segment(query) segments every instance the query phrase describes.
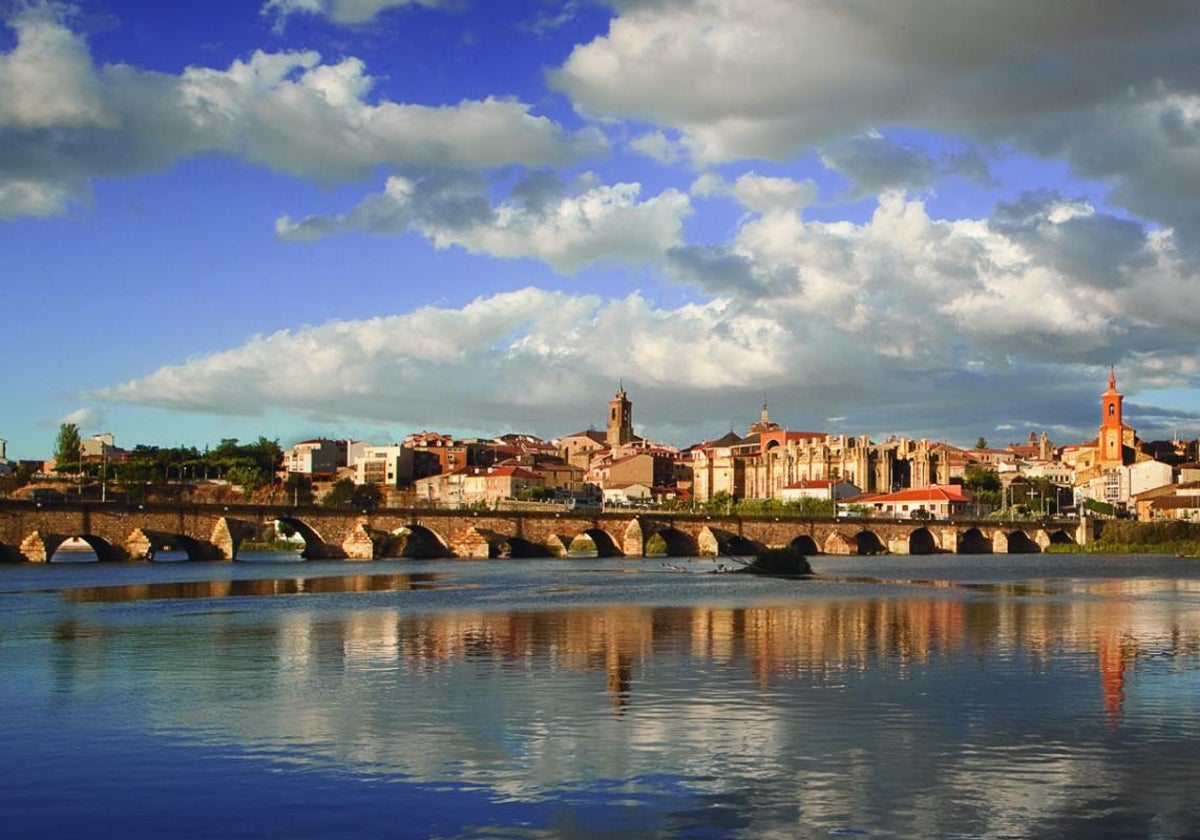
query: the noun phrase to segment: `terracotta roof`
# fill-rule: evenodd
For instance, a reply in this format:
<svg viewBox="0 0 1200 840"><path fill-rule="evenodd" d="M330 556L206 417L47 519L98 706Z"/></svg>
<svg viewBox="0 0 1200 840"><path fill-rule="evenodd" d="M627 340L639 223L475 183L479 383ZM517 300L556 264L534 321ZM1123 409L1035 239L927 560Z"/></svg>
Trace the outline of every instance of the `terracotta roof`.
<svg viewBox="0 0 1200 840"><path fill-rule="evenodd" d="M567 435L560 439L560 443L564 440L571 438L585 437L590 439L595 442L603 444L607 443L607 438L606 433L590 429Z"/></svg>
<svg viewBox="0 0 1200 840"><path fill-rule="evenodd" d="M1151 507L1155 509L1185 509L1200 508L1200 495L1173 495L1155 499L1151 503Z"/></svg>
<svg viewBox="0 0 1200 840"><path fill-rule="evenodd" d="M920 502L944 501L954 503L966 503L970 501L956 485L935 485L927 487L907 489L888 494L877 495L871 501L875 503Z"/></svg>
<svg viewBox="0 0 1200 840"><path fill-rule="evenodd" d="M515 478L532 479L542 478L542 476L538 475L523 467L517 466L501 466L490 468L476 468L479 470L478 475L485 476L511 477Z"/></svg>

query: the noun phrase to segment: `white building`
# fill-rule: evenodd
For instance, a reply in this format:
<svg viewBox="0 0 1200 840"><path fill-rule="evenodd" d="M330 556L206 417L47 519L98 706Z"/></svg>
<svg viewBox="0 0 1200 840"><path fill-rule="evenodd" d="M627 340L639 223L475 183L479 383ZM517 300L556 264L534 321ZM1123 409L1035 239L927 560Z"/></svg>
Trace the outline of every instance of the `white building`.
<svg viewBox="0 0 1200 840"><path fill-rule="evenodd" d="M291 473L331 475L346 464L346 442L319 438L295 443L292 448L283 452L283 464L285 471Z"/></svg>
<svg viewBox="0 0 1200 840"><path fill-rule="evenodd" d="M380 445L363 444L353 464L355 472L355 483L361 485L373 484L394 487L412 480L413 472L414 454L412 450L400 444Z"/></svg>
<svg viewBox="0 0 1200 840"><path fill-rule="evenodd" d="M861 489L848 481L837 481L822 479L811 479L793 483L781 489L779 496L780 500L785 502L805 499L830 500L838 500L861 495Z"/></svg>
<svg viewBox="0 0 1200 840"><path fill-rule="evenodd" d="M1174 483L1171 465L1156 461L1148 460L1137 462L1129 466L1114 466L1086 482L1075 487L1075 499L1077 504L1083 500L1088 499L1109 504L1125 506L1129 504L1132 498L1148 491Z"/></svg>

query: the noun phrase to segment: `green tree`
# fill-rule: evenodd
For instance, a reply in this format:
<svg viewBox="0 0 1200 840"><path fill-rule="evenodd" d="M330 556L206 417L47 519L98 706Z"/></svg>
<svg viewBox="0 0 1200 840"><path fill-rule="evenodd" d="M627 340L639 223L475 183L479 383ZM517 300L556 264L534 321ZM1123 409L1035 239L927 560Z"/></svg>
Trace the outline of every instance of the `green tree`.
<svg viewBox="0 0 1200 840"><path fill-rule="evenodd" d="M968 490L975 492L984 491L999 491L1002 486L998 473L981 465L975 464L968 464L964 472L964 487Z"/></svg>
<svg viewBox="0 0 1200 840"><path fill-rule="evenodd" d="M266 479L261 470L252 463L238 464L230 468L225 476L232 484L240 486L247 494L265 485Z"/></svg>
<svg viewBox="0 0 1200 840"><path fill-rule="evenodd" d="M55 470L59 472L78 471L82 457L82 443L77 424L68 422L60 424L55 447Z"/></svg>
<svg viewBox="0 0 1200 840"><path fill-rule="evenodd" d="M349 503L354 506L363 507L377 507L383 500L383 494L379 486L374 484L366 484L362 485L356 485L355 490L350 499Z"/></svg>
<svg viewBox="0 0 1200 840"><path fill-rule="evenodd" d="M981 436L976 440L975 448L979 450L984 450L988 448L988 442L985 438Z"/></svg>
<svg viewBox="0 0 1200 840"><path fill-rule="evenodd" d="M309 505L313 503L314 497L312 481L309 476L299 473L289 473L283 484L285 499L285 503L296 505Z"/></svg>
<svg viewBox="0 0 1200 840"><path fill-rule="evenodd" d="M322 499L321 503L326 506L335 507L345 506L349 504L354 495L357 488L353 480L346 478L336 481Z"/></svg>
<svg viewBox="0 0 1200 840"><path fill-rule="evenodd" d="M711 514L725 514L731 512L733 500L730 494L726 490L721 490L711 496L709 500L703 504L705 511Z"/></svg>

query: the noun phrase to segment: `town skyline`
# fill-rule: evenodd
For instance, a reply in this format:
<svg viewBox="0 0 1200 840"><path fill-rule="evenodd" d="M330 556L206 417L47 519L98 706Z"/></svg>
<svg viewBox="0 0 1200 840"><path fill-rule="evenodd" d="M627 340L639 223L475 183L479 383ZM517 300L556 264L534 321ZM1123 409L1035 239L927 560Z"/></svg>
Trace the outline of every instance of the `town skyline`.
<svg viewBox="0 0 1200 840"><path fill-rule="evenodd" d="M620 379L609 409L619 400L625 405L621 421L625 436L618 443L627 444L631 435L639 443L685 450L691 447L712 443L728 433L743 437L755 434L763 424L789 432L835 437L865 437L877 442L895 438L922 440L966 450L979 448L979 442L985 442L988 448L1002 449L1006 447L1023 445L1029 438L1048 435L1049 429L1003 430L1017 433L1013 440L993 439L984 434L977 435L974 441L954 441L927 435L872 434L837 427L800 429L769 417L769 402L764 399L757 414L738 426L731 421L728 429L701 438L680 443L640 433L633 412L633 401L624 386ZM602 437L606 435L605 424L593 422L569 432L548 435L520 429L474 434L458 434L446 427L411 429L388 439L371 441L353 436L315 434L286 439L261 431L247 438L227 438L217 441L186 441L167 445L141 440L131 444L163 448L182 447L207 451L223 441L260 439L273 441L284 447L321 440L337 440L385 445L395 444L428 435L444 435L457 440L500 440L504 438L526 436L552 443L593 432ZM75 424L81 438L104 439L113 446L118 436L112 429L101 430L80 428ZM1157 440L1200 441L1200 433L1180 434L1176 433L1166 438L1150 438L1140 434L1141 441ZM1058 446L1095 442L1096 434L1079 438L1056 441ZM1109 393L1116 388L1116 370L1109 368ZM1127 402L1124 407L1125 415L1137 427L1137 414L1130 414ZM1102 424L1099 396L1093 412L1097 421ZM613 418L609 416L607 435L611 438Z"/></svg>
<svg viewBox="0 0 1200 840"><path fill-rule="evenodd" d="M8 315L2 354L7 390L0 432L18 456L41 454L63 421L159 447L257 437L393 440L414 429L438 429L463 437L523 431L548 437L592 423L589 404L620 380L637 398L640 433L679 446L743 425L766 394L774 417L790 428L953 441L1020 439L1031 428L1068 441L1091 434L1096 384L1116 365L1132 419L1147 438L1193 437L1200 428L1200 307L1194 306L1200 248L1200 72L1200 8L1012 2L999 17L990 3L930 0L845 7L806 2L547 0L521 5L455 0L265 0L250 4L145 5L128 0L25 1L0 11L0 298Z"/></svg>

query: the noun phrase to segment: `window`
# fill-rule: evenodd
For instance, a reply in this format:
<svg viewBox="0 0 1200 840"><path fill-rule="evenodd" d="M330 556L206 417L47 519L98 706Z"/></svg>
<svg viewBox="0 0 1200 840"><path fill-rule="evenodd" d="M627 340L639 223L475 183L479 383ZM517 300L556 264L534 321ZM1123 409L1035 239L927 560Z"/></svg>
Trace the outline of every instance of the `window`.
<svg viewBox="0 0 1200 840"><path fill-rule="evenodd" d="M1105 498L1109 500L1120 500L1121 478L1120 471L1112 470L1105 474Z"/></svg>

